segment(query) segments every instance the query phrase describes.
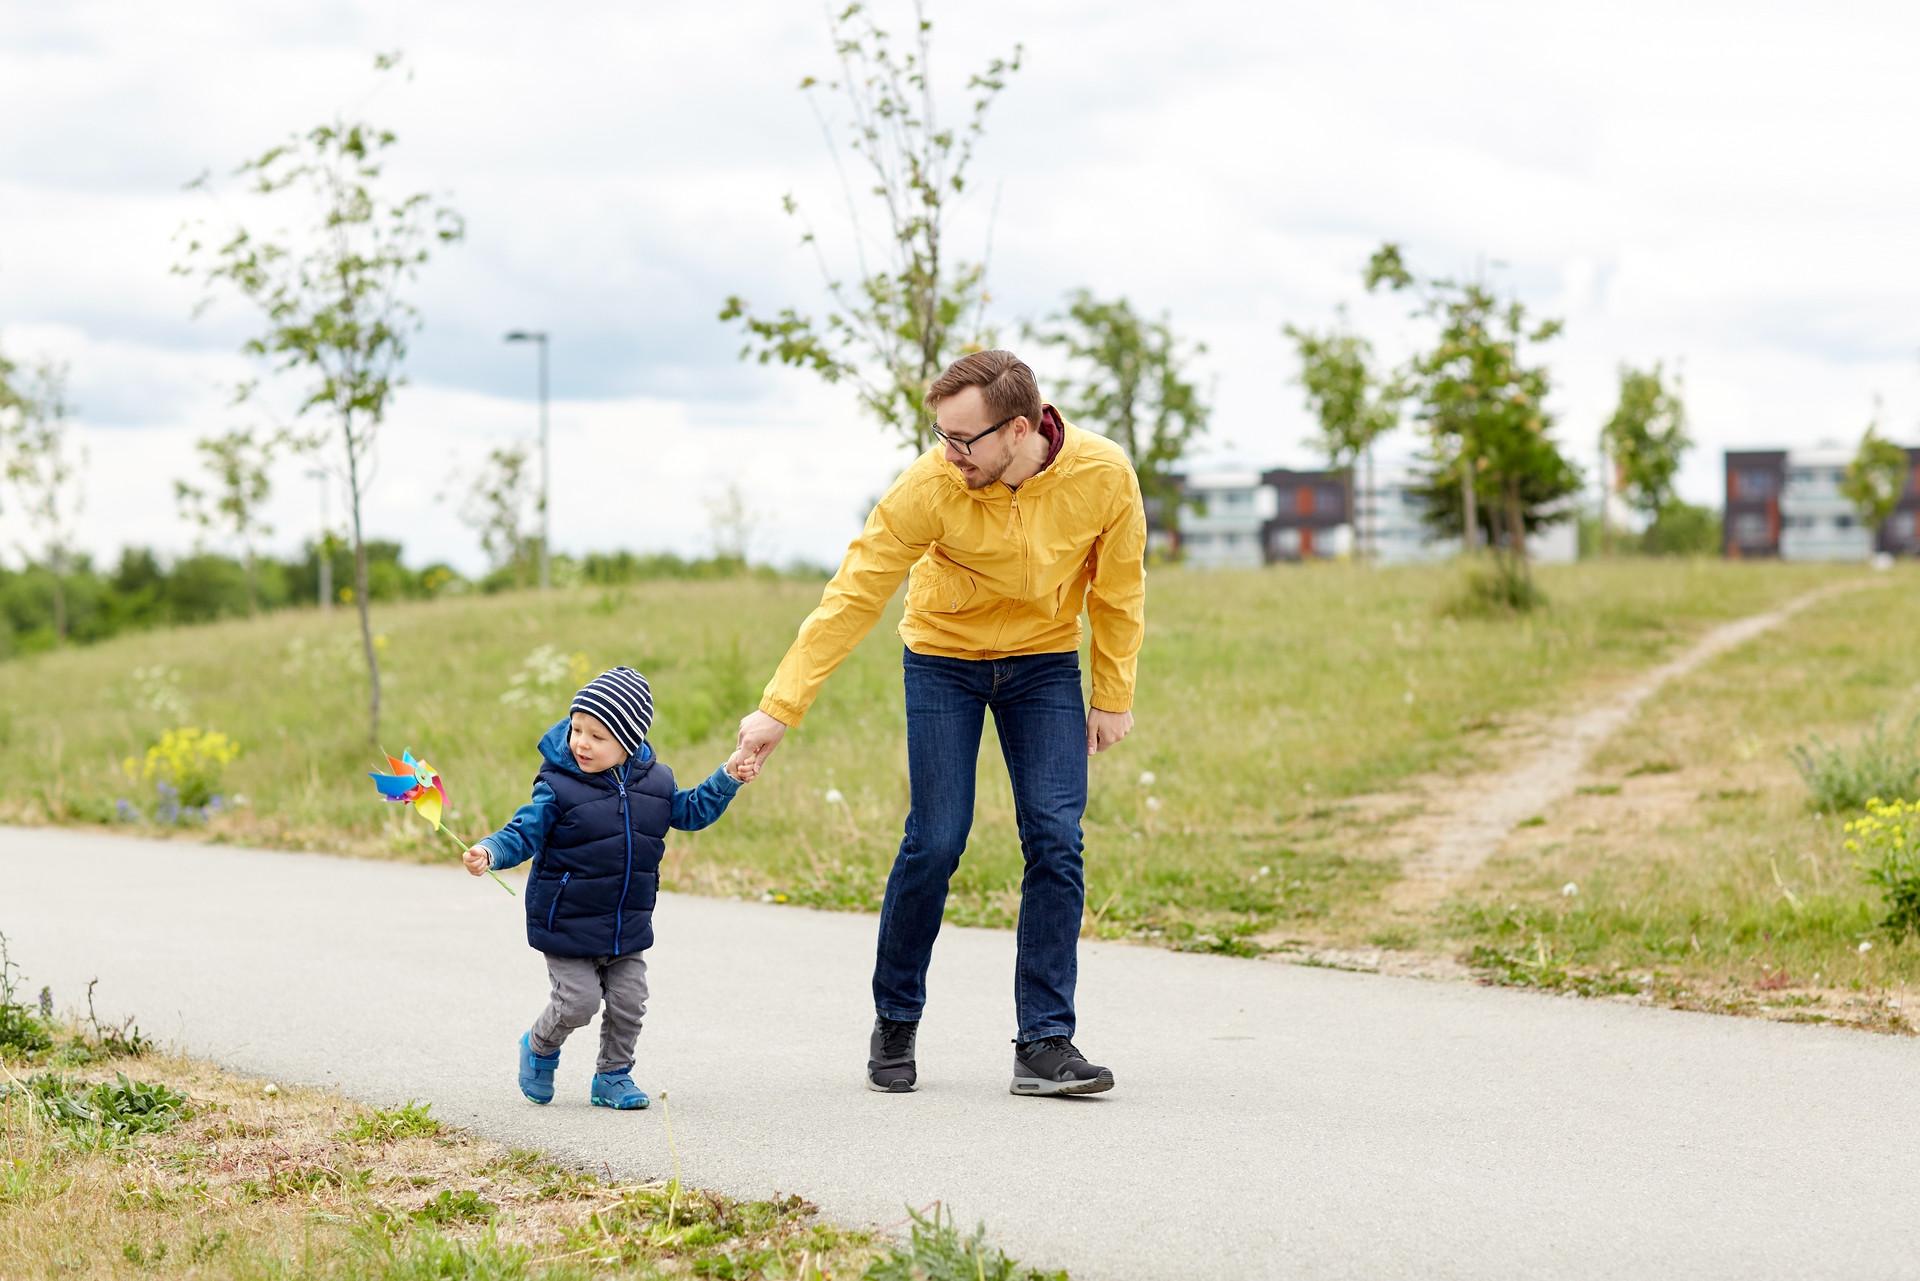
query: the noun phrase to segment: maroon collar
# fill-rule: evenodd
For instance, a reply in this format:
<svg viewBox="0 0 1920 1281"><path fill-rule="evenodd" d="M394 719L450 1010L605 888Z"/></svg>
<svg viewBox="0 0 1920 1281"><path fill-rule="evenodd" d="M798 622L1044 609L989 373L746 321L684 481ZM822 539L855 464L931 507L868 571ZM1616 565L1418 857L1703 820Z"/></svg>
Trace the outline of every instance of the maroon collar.
<svg viewBox="0 0 1920 1281"><path fill-rule="evenodd" d="M1049 404L1043 404L1038 430L1048 442L1048 452L1039 470L1044 470L1053 463L1061 451L1064 443L1064 425L1054 407Z"/></svg>

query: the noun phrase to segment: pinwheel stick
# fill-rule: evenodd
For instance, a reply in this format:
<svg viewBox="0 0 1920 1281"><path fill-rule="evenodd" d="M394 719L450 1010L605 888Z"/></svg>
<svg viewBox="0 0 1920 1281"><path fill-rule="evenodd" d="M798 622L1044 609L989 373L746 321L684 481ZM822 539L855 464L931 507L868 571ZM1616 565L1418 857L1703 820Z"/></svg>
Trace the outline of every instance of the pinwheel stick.
<svg viewBox="0 0 1920 1281"><path fill-rule="evenodd" d="M444 827L437 827L458 845L464 854L471 848L452 832ZM511 895L515 895L515 891L490 868L487 874Z"/></svg>

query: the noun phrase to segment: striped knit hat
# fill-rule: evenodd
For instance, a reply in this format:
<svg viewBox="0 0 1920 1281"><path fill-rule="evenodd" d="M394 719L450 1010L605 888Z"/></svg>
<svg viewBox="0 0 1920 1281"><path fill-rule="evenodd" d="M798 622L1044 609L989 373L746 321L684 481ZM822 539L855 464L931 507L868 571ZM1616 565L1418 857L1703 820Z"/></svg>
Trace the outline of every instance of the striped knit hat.
<svg viewBox="0 0 1920 1281"><path fill-rule="evenodd" d="M654 713L650 688L646 679L631 667L621 666L604 672L592 680L575 695L568 712L585 711L605 724L629 756L637 755L650 728Z"/></svg>

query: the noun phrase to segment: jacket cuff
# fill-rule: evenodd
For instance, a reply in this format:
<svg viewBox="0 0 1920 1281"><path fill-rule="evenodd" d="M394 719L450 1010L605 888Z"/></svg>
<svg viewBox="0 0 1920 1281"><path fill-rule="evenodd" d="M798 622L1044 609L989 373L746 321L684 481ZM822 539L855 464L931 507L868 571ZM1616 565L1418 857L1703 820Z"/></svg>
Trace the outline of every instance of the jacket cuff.
<svg viewBox="0 0 1920 1281"><path fill-rule="evenodd" d="M758 710L775 719L790 729L797 727L805 715L804 710L794 704L769 696L762 699Z"/></svg>
<svg viewBox="0 0 1920 1281"><path fill-rule="evenodd" d="M736 794L744 784L741 780L736 779L727 772L726 764L722 763L709 778L709 782L713 783L729 796Z"/></svg>

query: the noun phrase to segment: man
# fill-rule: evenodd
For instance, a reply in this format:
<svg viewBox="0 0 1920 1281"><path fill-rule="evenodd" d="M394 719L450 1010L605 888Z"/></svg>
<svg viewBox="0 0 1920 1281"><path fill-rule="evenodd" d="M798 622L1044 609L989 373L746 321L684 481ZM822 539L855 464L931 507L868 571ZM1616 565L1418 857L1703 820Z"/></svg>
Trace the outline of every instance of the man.
<svg viewBox="0 0 1920 1281"><path fill-rule="evenodd" d="M1067 425L1041 400L1031 368L1007 351L986 351L958 359L933 383L926 398L940 445L911 464L880 500L764 692L760 708L742 720L738 743L758 764L803 717L829 675L864 637L910 567L912 573L902 625L911 807L882 905L873 987L877 1016L870 1043L867 1084L878 1092L910 1092L917 1082L914 1043L925 1000L925 978L951 878L965 847L974 812L976 765L985 712L991 708L1012 783L1025 866L1017 934L1014 1094L1092 1094L1113 1088L1112 1072L1089 1062L1073 1044L1077 944L1084 904L1081 822L1087 799L1087 757L1119 742L1131 730L1135 665L1143 633L1145 519L1138 481L1123 451L1103 438ZM1092 708L1082 704L1078 653L1083 605L1091 621Z"/></svg>

